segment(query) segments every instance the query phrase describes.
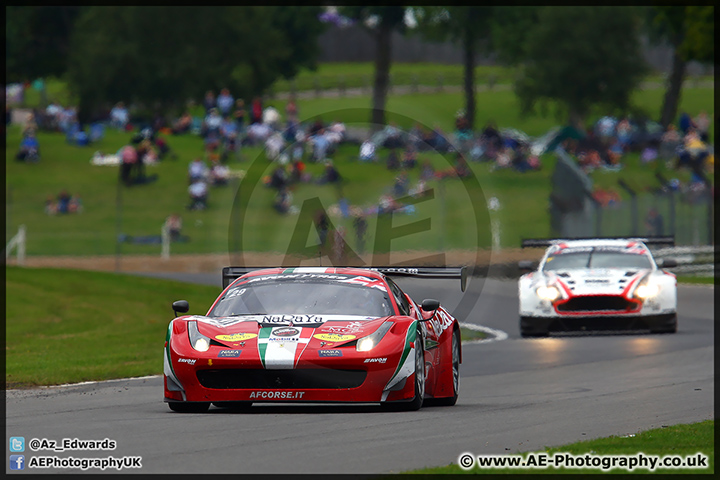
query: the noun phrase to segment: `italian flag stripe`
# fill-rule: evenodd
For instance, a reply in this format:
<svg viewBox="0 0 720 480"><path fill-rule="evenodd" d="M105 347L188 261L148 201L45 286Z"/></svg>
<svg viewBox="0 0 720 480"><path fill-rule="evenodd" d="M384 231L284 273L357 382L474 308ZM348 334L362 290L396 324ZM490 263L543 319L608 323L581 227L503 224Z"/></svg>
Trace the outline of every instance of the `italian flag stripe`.
<svg viewBox="0 0 720 480"><path fill-rule="evenodd" d="M409 328L406 337L404 349L399 362L394 373L391 378L390 382L393 380L400 370L406 359L409 353L410 349L410 344L416 340L416 329L417 321L414 321Z"/></svg>
<svg viewBox="0 0 720 480"><path fill-rule="evenodd" d="M259 329L258 344L258 349L261 361L265 369L265 358L267 347L267 339L269 338L272 331L272 327L263 327Z"/></svg>

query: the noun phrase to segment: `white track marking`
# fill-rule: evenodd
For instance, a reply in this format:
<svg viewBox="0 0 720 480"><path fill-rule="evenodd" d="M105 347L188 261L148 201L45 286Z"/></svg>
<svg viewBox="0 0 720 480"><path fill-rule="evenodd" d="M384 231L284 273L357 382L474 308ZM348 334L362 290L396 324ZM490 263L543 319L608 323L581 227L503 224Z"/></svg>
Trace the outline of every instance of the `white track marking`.
<svg viewBox="0 0 720 480"><path fill-rule="evenodd" d="M492 336L492 338L481 339L477 340L471 340L463 341L462 344L472 344L487 343L495 341L499 341L504 340L508 338L508 334L501 330L493 329L489 327L484 326L465 322L459 322L460 326L471 330L480 331L488 334Z"/></svg>

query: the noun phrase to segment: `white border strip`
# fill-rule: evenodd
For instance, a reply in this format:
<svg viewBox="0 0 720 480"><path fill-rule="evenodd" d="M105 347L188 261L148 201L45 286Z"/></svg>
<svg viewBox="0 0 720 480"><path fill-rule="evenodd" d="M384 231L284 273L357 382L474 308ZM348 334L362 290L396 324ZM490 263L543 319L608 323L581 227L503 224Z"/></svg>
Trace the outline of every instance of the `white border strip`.
<svg viewBox="0 0 720 480"><path fill-rule="evenodd" d="M459 322L460 326L471 330L484 332L488 334L492 337L484 339L463 341L462 344L472 344L489 343L489 342L506 340L508 338L508 334L501 330L492 329L492 328L480 325L469 323L463 322Z"/></svg>
<svg viewBox="0 0 720 480"><path fill-rule="evenodd" d="M132 380L147 379L162 377L162 375L148 375L150 376L136 377L132 377L116 379L112 379L99 381L89 381L77 383L73 383L56 385L43 386L37 387L47 389L51 388L72 387L88 385L106 383L110 383L126 381ZM18 390L24 390L23 388Z"/></svg>

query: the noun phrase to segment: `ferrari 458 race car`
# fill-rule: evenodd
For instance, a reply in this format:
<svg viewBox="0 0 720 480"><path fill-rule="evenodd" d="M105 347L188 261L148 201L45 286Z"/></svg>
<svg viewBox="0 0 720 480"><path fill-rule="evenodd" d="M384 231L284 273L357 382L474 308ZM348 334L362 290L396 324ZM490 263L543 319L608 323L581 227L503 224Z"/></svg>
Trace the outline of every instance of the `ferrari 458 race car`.
<svg viewBox="0 0 720 480"><path fill-rule="evenodd" d="M426 278L459 278L464 291L466 279L466 268L425 267L343 268L335 267L266 268L224 267L223 272L223 291L205 315L184 315L173 319L168 327L164 351L164 400L174 412L203 412L211 406L243 409L255 402L347 402L380 403L391 409L416 410L425 402L437 405L455 405L458 396L459 368L461 361L461 341L458 321L432 298L416 304L389 276L404 275ZM181 300L173 303L175 314L189 312L188 301Z"/></svg>
<svg viewBox="0 0 720 480"><path fill-rule="evenodd" d="M659 268L647 246L653 244L675 244L672 237L595 239L529 239L522 242L523 247L548 247L537 268L533 272L533 262L524 261L519 263L520 268L529 272L522 275L518 282L520 330L522 337L546 336L552 331L581 331L635 329L661 333L674 333L677 329L677 283L675 275L663 269L677 266L672 259L663 260Z"/></svg>

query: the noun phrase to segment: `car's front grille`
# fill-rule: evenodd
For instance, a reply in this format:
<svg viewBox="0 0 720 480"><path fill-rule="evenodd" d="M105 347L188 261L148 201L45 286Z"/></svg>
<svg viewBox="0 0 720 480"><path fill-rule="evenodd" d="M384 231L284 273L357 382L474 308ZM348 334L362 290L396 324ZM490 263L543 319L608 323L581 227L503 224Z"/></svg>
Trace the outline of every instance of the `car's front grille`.
<svg viewBox="0 0 720 480"><path fill-rule="evenodd" d="M359 387L365 380L367 372L363 370L323 369L268 370L262 369L223 369L203 370L197 371L197 377L201 385L206 388L221 389L331 389L354 388Z"/></svg>
<svg viewBox="0 0 720 480"><path fill-rule="evenodd" d="M567 301L557 305L558 312L574 312L597 311L607 311L622 312L635 310L640 305L621 296L601 295L595 296L581 296L572 298Z"/></svg>

